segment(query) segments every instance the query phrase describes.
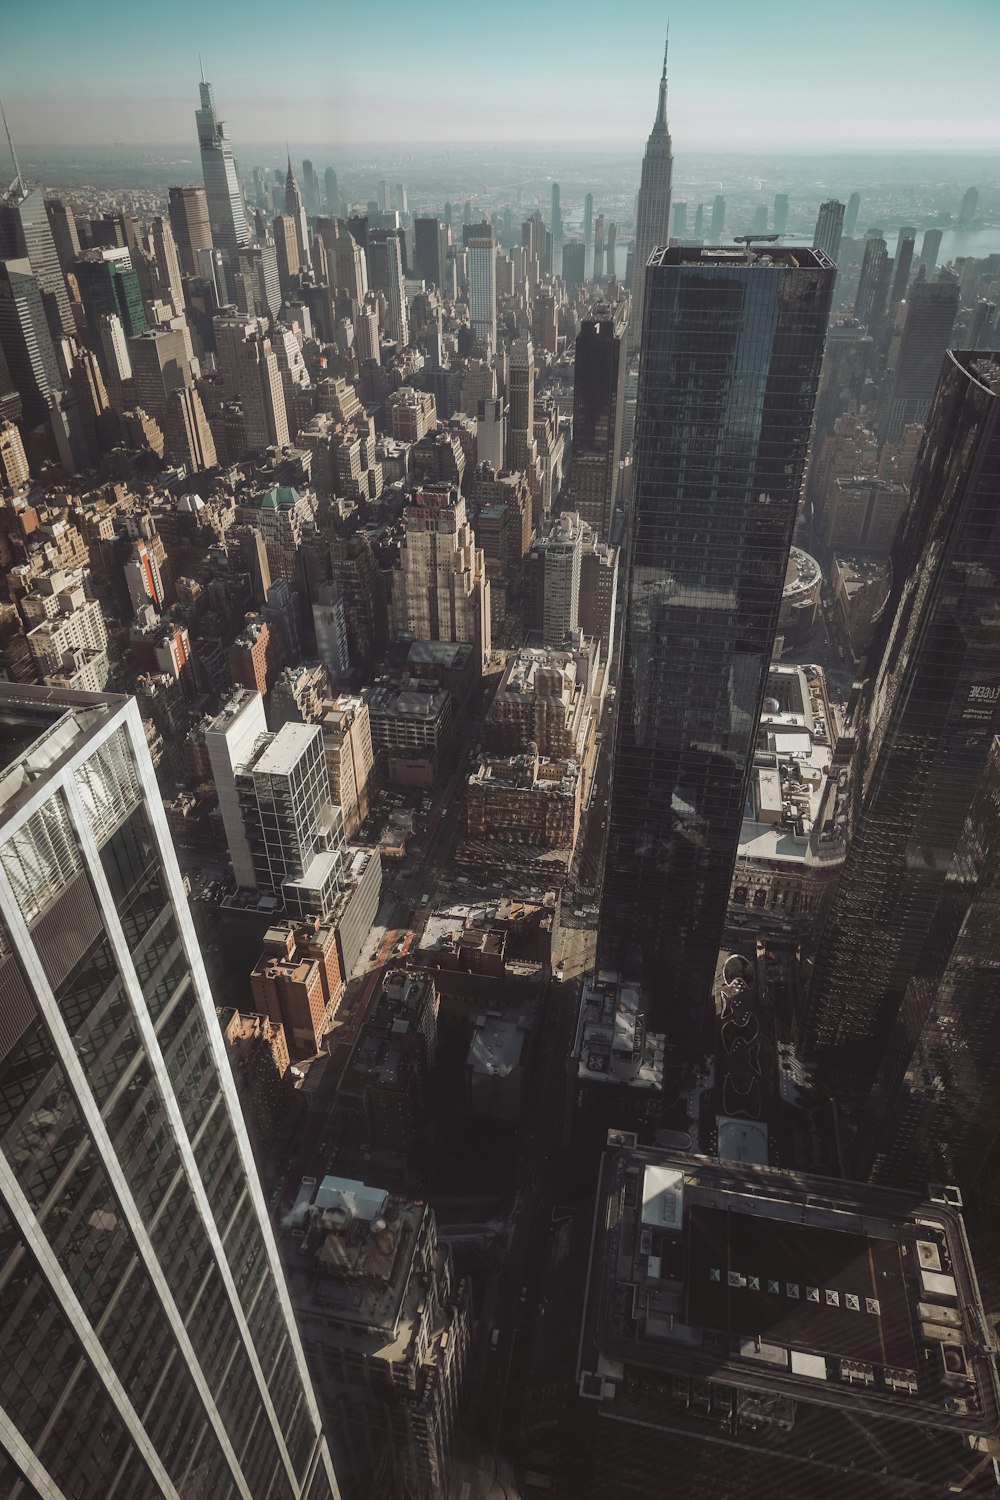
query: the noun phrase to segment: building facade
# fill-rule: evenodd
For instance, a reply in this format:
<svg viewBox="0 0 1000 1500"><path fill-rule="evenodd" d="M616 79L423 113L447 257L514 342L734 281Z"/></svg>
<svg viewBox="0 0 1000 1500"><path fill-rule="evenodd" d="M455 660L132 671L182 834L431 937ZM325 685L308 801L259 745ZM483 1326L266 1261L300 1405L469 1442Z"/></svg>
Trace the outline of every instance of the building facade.
<svg viewBox="0 0 1000 1500"><path fill-rule="evenodd" d="M4 1123L0 1171L4 1316L0 1480L6 1495L98 1495L134 1500L199 1492L230 1496L333 1497L338 1493L267 1212L134 699L3 686L0 881Z"/></svg>
<svg viewBox="0 0 1000 1500"><path fill-rule="evenodd" d="M835 271L827 257L816 250L660 250L649 268L639 398L633 553L626 621L600 945L612 967L639 968L647 978L655 1021L669 1010L694 1038L710 994L789 554Z"/></svg>

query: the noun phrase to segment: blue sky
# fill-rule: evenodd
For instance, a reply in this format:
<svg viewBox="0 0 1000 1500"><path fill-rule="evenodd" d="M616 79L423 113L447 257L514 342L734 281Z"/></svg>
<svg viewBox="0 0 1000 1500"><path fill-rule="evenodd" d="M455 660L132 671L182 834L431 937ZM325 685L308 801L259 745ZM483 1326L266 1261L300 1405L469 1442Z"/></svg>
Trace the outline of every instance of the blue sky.
<svg viewBox="0 0 1000 1500"><path fill-rule="evenodd" d="M0 68L0 90L16 140L35 145L117 142L193 146L199 50L236 146L292 139L292 143L574 141L615 145L641 141L652 123L667 9L641 0L612 5L585 0L508 0L426 6L415 0L275 4L273 0L161 0L142 9L132 0L6 0ZM671 0L670 112L675 151L758 145L812 147L990 147L996 145L997 110L989 103L1000 42L1000 0Z"/></svg>

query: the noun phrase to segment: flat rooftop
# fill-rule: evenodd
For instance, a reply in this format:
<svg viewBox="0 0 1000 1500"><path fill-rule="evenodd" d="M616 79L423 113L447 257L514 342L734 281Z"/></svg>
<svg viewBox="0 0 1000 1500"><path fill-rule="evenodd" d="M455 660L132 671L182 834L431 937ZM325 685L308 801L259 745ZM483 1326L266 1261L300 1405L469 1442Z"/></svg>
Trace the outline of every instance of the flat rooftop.
<svg viewBox="0 0 1000 1500"><path fill-rule="evenodd" d="M678 1403L678 1393L706 1383L735 1410L783 1397L799 1431L798 1406L823 1408L844 1430L848 1453L856 1424L870 1422L875 1434L904 1430L900 1463L925 1440L971 1462L968 1435L994 1439L1000 1426L995 1358L960 1212L945 1194L923 1203L910 1193L626 1144L603 1158L596 1208L587 1301L580 1345L580 1395L601 1402L618 1419L648 1421L652 1409L665 1427L686 1431L691 1401ZM751 1419L742 1439L755 1445L761 1438ZM650 1388L662 1389L662 1403L649 1401Z"/></svg>
<svg viewBox="0 0 1000 1500"><path fill-rule="evenodd" d="M836 737L824 674L820 666L775 665L770 670L762 714L759 724L749 795L740 832L739 858L807 863L814 849L814 829L818 838L825 805L831 802L830 778Z"/></svg>
<svg viewBox="0 0 1000 1500"><path fill-rule="evenodd" d="M718 246L678 245L654 249L647 264L655 266L680 265L695 265L748 268L776 266L834 270L836 264L821 250L813 247L779 245L761 237L748 245L736 241Z"/></svg>
<svg viewBox="0 0 1000 1500"><path fill-rule="evenodd" d="M322 732L317 725L288 721L276 732L252 766L253 774L286 776L290 774L310 745Z"/></svg>

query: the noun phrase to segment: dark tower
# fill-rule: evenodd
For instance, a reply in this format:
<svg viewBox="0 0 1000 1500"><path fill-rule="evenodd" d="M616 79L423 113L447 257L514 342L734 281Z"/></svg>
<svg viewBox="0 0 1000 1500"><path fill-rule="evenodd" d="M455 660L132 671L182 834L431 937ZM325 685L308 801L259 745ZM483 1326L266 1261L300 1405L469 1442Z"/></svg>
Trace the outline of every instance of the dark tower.
<svg viewBox="0 0 1000 1500"><path fill-rule="evenodd" d="M575 346L572 483L573 508L589 523L602 541L609 541L618 483L625 379L625 340L628 318L628 300L626 296L614 306L598 302L583 322Z"/></svg>
<svg viewBox="0 0 1000 1500"><path fill-rule="evenodd" d="M1000 626L996 612L1000 574L1000 369L989 356L949 351L934 398L915 474L911 505L893 555L894 593L888 605L888 641L873 688L855 766L858 813L840 883L817 952L805 1026L809 1048L844 1087L863 1092L891 1046L902 1045L893 1029L909 984L932 986L942 977L965 897L955 853L1000 725Z"/></svg>
<svg viewBox="0 0 1000 1500"><path fill-rule="evenodd" d="M634 516L609 842L600 939L603 961L641 971L661 1020L696 1045L715 971L798 500L835 274L833 264L820 250L769 247L766 257L749 249L672 248L658 251L650 267L640 364Z"/></svg>

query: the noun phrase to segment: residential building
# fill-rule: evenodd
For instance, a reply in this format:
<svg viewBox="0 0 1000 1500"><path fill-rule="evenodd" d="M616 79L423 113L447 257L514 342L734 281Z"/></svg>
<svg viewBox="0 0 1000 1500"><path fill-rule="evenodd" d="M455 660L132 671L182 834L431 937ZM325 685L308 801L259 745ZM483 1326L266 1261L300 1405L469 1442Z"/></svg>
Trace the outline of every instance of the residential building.
<svg viewBox="0 0 1000 1500"><path fill-rule="evenodd" d="M542 645L559 648L579 626L582 560L586 537L590 536L590 530L575 511L563 511L536 535L525 563L525 622L529 630L536 633Z"/></svg>
<svg viewBox="0 0 1000 1500"><path fill-rule="evenodd" d="M609 1130L629 1131L650 1142L661 1125L664 1099L665 1038L649 1028L641 986L613 972L601 971L583 978L573 1045L568 1061L569 1085L566 1095L565 1140L593 1158L606 1143Z"/></svg>
<svg viewBox="0 0 1000 1500"><path fill-rule="evenodd" d="M353 839L369 814L374 764L374 754L368 705L363 697L341 694L324 706L318 721L322 731L332 794L341 809L346 838Z"/></svg>
<svg viewBox="0 0 1000 1500"><path fill-rule="evenodd" d="M297 1057L313 1056L321 1050L323 1036L330 1030L344 991L335 927L317 917L310 921L275 923L264 934L262 955L250 976L250 987L256 1008L274 1023L280 1023L292 1054Z"/></svg>
<svg viewBox="0 0 1000 1500"><path fill-rule="evenodd" d="M220 713L205 731L205 742L217 793L235 879L239 888L252 889L256 884L254 864L246 833L235 776L236 768L250 759L255 746L268 731L261 693L245 687L238 687Z"/></svg>
<svg viewBox="0 0 1000 1500"><path fill-rule="evenodd" d="M448 484L428 484L417 490L404 510L405 531L398 570L393 574L393 609L398 631L406 631L423 640L474 643L484 663L491 653L489 587L483 553L475 544L462 495Z"/></svg>
<svg viewBox="0 0 1000 1500"><path fill-rule="evenodd" d="M520 843L547 849L567 850L571 857L579 833L581 800L581 774L578 762L553 760L531 751L505 758L482 755L466 782L466 829L469 838L501 843Z"/></svg>
<svg viewBox="0 0 1000 1500"><path fill-rule="evenodd" d="M579 639L564 649L525 649L510 656L487 716L487 735L490 745L507 754L524 753L533 744L540 754L555 759L573 759L583 765L587 757L601 698L599 654L591 643Z"/></svg>

